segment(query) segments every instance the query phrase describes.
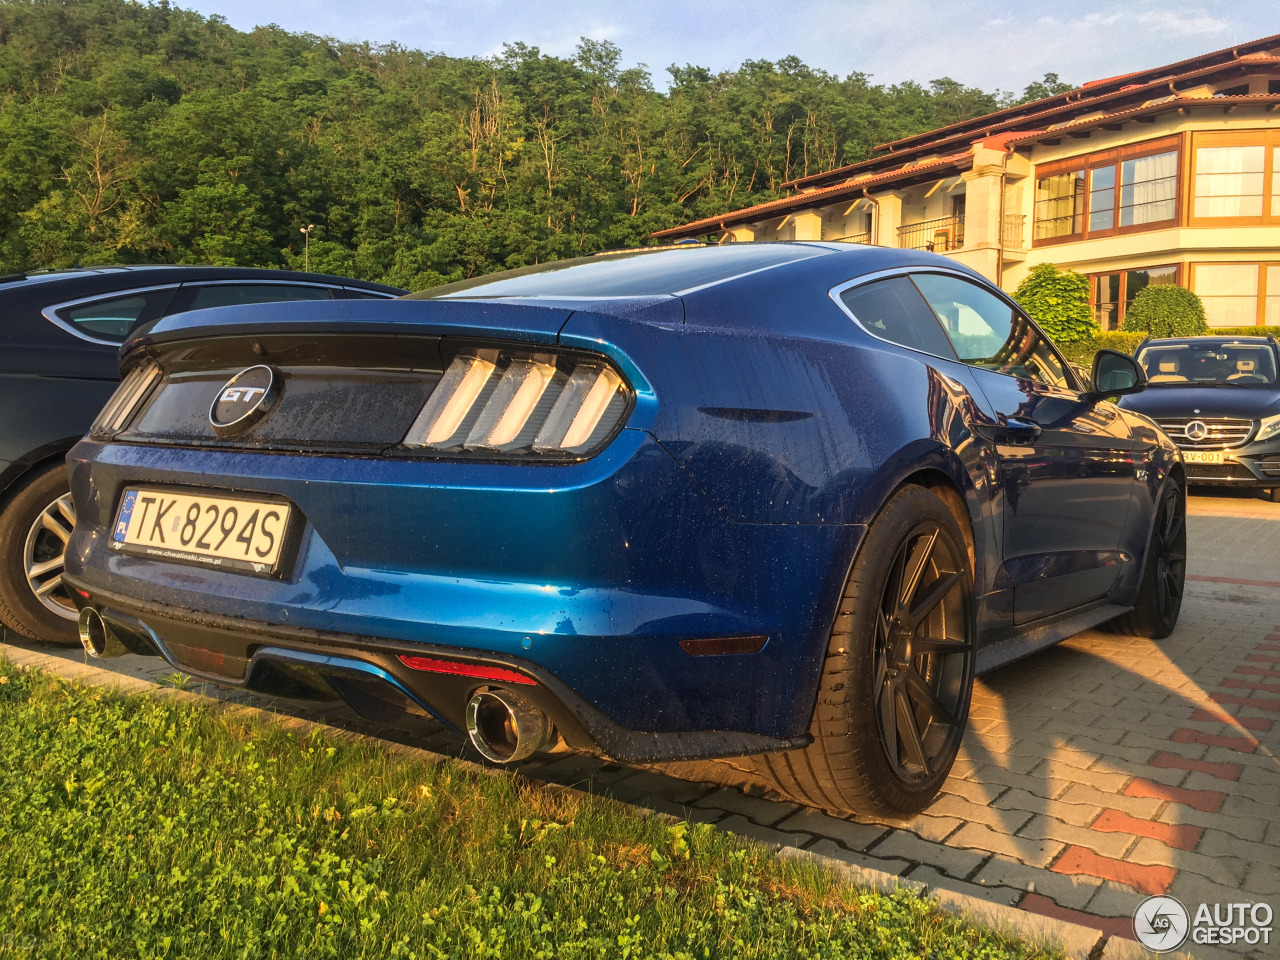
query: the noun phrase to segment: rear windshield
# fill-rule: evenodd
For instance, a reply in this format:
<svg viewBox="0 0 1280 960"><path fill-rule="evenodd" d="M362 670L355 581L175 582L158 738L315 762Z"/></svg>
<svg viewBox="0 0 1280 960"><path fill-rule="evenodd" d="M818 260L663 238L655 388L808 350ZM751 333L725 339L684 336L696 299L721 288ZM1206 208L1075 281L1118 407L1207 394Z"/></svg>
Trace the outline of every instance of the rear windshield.
<svg viewBox="0 0 1280 960"><path fill-rule="evenodd" d="M1209 385L1242 386L1273 385L1278 381L1275 350L1267 343L1224 342L1165 344L1151 345L1138 352L1137 360L1145 368L1150 385Z"/></svg>
<svg viewBox="0 0 1280 960"><path fill-rule="evenodd" d="M822 248L765 244L737 244L711 247L669 247L654 251L634 251L571 259L512 270L440 286L412 294L410 299L538 297L551 298L583 297L604 299L617 297L674 295L748 273L827 254Z"/></svg>

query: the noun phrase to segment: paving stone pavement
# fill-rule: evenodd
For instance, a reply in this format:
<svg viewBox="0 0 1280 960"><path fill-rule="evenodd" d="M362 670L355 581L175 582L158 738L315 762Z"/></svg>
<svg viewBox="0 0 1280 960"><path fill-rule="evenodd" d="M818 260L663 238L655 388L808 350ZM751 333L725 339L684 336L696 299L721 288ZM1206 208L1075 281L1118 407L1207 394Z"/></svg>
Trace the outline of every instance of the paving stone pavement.
<svg viewBox="0 0 1280 960"><path fill-rule="evenodd" d="M977 680L968 736L940 799L920 816L898 822L833 816L775 797L742 762L704 762L632 767L572 754L539 757L519 767L529 777L578 786L774 844L796 847L957 892L1094 927L1116 938L1132 938L1132 911L1148 895L1168 892L1195 910L1203 902L1268 902L1280 919L1280 505L1238 496L1191 497L1189 583L1179 626L1169 639L1155 642L1091 631ZM467 743L440 727L379 725L364 721L342 706L308 707L200 685L192 689L480 761ZM1196 957L1280 958L1276 922L1271 945L1186 946ZM150 680L182 682L165 663L145 658L126 657L97 664ZM82 659L81 652L43 648L67 660ZM1107 955L1124 955L1114 939Z"/></svg>

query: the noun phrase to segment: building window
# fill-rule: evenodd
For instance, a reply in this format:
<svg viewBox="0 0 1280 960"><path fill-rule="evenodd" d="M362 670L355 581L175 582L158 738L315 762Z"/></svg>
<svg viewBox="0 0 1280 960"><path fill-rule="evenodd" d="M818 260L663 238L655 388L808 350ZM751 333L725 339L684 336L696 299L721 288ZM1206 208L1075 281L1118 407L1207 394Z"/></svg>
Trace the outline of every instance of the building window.
<svg viewBox="0 0 1280 960"><path fill-rule="evenodd" d="M1197 218L1230 218L1258 217L1262 216L1264 191L1265 146L1248 146L1198 147L1196 151L1196 173L1194 179L1194 193L1193 216Z"/></svg>
<svg viewBox="0 0 1280 960"><path fill-rule="evenodd" d="M1177 173L1178 159L1177 150L1129 160L1121 162L1120 227L1160 223L1173 220L1176 214Z"/></svg>
<svg viewBox="0 0 1280 960"><path fill-rule="evenodd" d="M1041 166L1037 170L1034 243L1050 243L1172 226L1178 215L1180 137L1153 141Z"/></svg>
<svg viewBox="0 0 1280 960"><path fill-rule="evenodd" d="M1109 231L1114 227L1115 199L1115 166L1108 166L1090 170L1089 219L1089 232Z"/></svg>
<svg viewBox="0 0 1280 960"><path fill-rule="evenodd" d="M1280 273L1274 265L1248 264L1195 264L1192 274L1192 288L1203 301L1209 326L1220 327L1254 326L1273 310L1280 315L1280 301L1267 294L1268 281L1280 282Z"/></svg>
<svg viewBox="0 0 1280 960"><path fill-rule="evenodd" d="M1280 130L1258 130L1235 133L1204 133L1195 135L1192 154L1193 164L1191 208L1191 223L1201 226L1229 226L1258 224L1280 221Z"/></svg>
<svg viewBox="0 0 1280 960"><path fill-rule="evenodd" d="M1269 326L1280 325L1280 266L1274 265L1269 265L1265 267L1263 275L1264 289L1262 323Z"/></svg>
<svg viewBox="0 0 1280 960"><path fill-rule="evenodd" d="M1102 331L1119 330L1121 321L1120 313L1121 301L1120 293L1122 278L1120 273L1097 275L1094 279L1094 317Z"/></svg>
<svg viewBox="0 0 1280 960"><path fill-rule="evenodd" d="M1175 264L1166 266L1150 267L1127 271L1124 275L1125 291L1124 307L1126 311L1140 291L1147 286L1172 285L1177 283L1178 275L1178 268Z"/></svg>
<svg viewBox="0 0 1280 960"><path fill-rule="evenodd" d="M1280 147L1272 147L1271 199L1270 206L1270 216L1280 218Z"/></svg>
<svg viewBox="0 0 1280 960"><path fill-rule="evenodd" d="M1083 201L1085 176L1083 169L1051 175L1037 180L1034 205L1034 240L1080 235L1082 231L1084 206Z"/></svg>
<svg viewBox="0 0 1280 960"><path fill-rule="evenodd" d="M1147 286L1178 283L1178 265L1160 265L1110 273L1096 274L1091 277L1094 317L1103 331L1120 329L1126 312L1139 292Z"/></svg>

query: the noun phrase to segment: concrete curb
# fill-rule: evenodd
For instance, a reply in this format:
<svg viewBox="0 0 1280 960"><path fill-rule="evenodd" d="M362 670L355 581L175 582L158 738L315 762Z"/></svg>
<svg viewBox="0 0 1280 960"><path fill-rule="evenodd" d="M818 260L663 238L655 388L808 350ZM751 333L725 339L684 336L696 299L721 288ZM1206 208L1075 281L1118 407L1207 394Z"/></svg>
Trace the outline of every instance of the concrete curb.
<svg viewBox="0 0 1280 960"><path fill-rule="evenodd" d="M808 851L774 844L760 844L784 859L808 863L822 868L850 884L888 894L901 888L933 897L944 912L1038 947L1060 947L1071 960L1105 957L1150 957L1136 942L1110 937L1095 929L990 902L869 868L861 867ZM20 669L40 669L63 678L131 694L142 694L213 705L229 715L253 716L305 735L317 730L348 741L376 743L379 747L432 764L454 762L474 773L487 776L506 776L509 772L421 748L370 737L360 733L243 704L227 704L195 692L168 687L87 664L70 663L64 659L7 644L0 644L0 655ZM622 806L671 823L680 818L624 802ZM585 792L559 784L537 781L549 789L576 794Z"/></svg>

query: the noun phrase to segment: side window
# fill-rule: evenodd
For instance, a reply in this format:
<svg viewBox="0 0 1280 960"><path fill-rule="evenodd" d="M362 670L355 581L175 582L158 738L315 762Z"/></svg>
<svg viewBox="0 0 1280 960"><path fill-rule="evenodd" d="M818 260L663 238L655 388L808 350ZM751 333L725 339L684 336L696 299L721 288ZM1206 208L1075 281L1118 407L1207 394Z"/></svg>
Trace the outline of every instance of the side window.
<svg viewBox="0 0 1280 960"><path fill-rule="evenodd" d="M174 288L162 289L110 297L57 310L57 316L87 336L99 340L117 343L123 342L134 327L161 314L174 294Z"/></svg>
<svg viewBox="0 0 1280 960"><path fill-rule="evenodd" d="M389 299L394 298L393 295L356 288L344 287L344 290L348 299Z"/></svg>
<svg viewBox="0 0 1280 960"><path fill-rule="evenodd" d="M271 302L309 300L328 300L332 298L330 290L324 287L289 284L218 284L194 286L194 295L187 309L193 310L232 305Z"/></svg>
<svg viewBox="0 0 1280 960"><path fill-rule="evenodd" d="M948 275L920 273L911 277L937 316L959 359L969 364L1003 374L1067 389L1075 389L1075 385L1051 345L1033 325L1004 301L972 282Z"/></svg>
<svg viewBox="0 0 1280 960"><path fill-rule="evenodd" d="M850 288L840 294L842 302L864 327L875 335L901 345L947 359L955 359L955 354L928 305L907 277L895 277Z"/></svg>

